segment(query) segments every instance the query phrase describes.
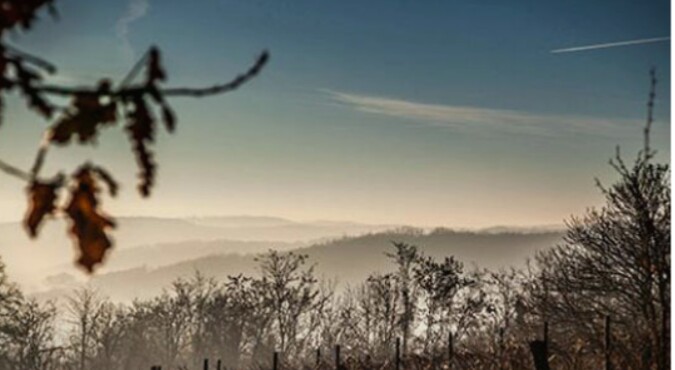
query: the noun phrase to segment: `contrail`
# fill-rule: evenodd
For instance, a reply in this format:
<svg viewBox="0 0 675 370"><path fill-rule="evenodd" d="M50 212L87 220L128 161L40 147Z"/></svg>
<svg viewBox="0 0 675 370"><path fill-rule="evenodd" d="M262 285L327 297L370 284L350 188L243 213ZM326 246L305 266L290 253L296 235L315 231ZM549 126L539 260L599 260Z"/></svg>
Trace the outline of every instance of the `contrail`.
<svg viewBox="0 0 675 370"><path fill-rule="evenodd" d="M666 41L670 40L670 37L657 37L651 38L624 41L608 43L589 45L574 47L552 50L551 53L562 53L582 51L623 46L651 43L658 42Z"/></svg>
<svg viewBox="0 0 675 370"><path fill-rule="evenodd" d="M134 57L134 51L130 41L130 28L131 24L144 17L147 13L150 7L150 0L130 0L125 14L117 20L116 27L116 33L122 42L122 46L125 53L127 53L130 57Z"/></svg>

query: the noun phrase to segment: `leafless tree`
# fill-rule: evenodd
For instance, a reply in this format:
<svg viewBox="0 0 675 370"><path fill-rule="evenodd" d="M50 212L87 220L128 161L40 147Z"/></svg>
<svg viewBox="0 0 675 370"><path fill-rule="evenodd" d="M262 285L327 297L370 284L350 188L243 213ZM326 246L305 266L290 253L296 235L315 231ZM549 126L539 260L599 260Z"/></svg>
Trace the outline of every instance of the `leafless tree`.
<svg viewBox="0 0 675 370"><path fill-rule="evenodd" d="M591 209L582 217L574 217L569 221L564 243L538 256L541 274L540 289L532 294L534 298L538 298L540 310L560 327L569 328L588 347L602 351L602 317L610 315L614 324L615 350L611 357L631 368L654 368L662 370L670 367L670 230L671 209L669 164L655 163L655 152L649 147L649 130L651 126L651 108L653 104L653 79L644 147L632 164L625 163L619 151L610 163L619 177L618 181L610 186L598 185L605 198L605 205L598 209Z"/></svg>
<svg viewBox="0 0 675 370"><path fill-rule="evenodd" d="M418 295L418 291L413 279L413 270L419 257L418 247L400 242L392 242L395 252L387 253L388 257L393 260L397 268L396 276L401 303L400 306L401 312L398 320L402 336L402 350L404 354L407 353L408 347L410 340L412 328L414 324Z"/></svg>

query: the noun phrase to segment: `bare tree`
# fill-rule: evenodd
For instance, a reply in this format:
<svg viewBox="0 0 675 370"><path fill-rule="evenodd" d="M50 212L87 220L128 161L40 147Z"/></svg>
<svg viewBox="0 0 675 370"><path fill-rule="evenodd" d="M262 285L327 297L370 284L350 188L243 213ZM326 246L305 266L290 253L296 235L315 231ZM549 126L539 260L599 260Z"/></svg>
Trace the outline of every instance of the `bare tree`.
<svg viewBox="0 0 675 370"><path fill-rule="evenodd" d="M403 339L402 344L403 354L407 353L408 346L410 341L412 327L414 325L418 294L413 278L413 269L419 257L419 255L417 247L409 244L398 242L392 242L396 252L390 253L386 253L388 257L393 260L397 267L396 275L401 303L400 307L401 311L399 319L399 324Z"/></svg>
<svg viewBox="0 0 675 370"><path fill-rule="evenodd" d="M453 315L457 315L453 308L459 301L461 293L467 288L474 284L473 280L464 275L463 264L452 257L445 257L441 263L430 257L420 256L414 269L414 279L422 294L424 302L424 313L425 337L423 346L426 353L430 353L441 340L445 340L449 332Z"/></svg>
<svg viewBox="0 0 675 370"><path fill-rule="evenodd" d="M652 90L649 103L649 116L645 130L645 146L632 164L627 164L618 152L610 163L620 179L609 188L597 183L605 198L605 205L599 209L592 209L582 217L574 217L568 223L568 230L563 244L538 256L542 280L538 294L540 310L560 325L574 328L576 333L587 340L587 345L602 349L602 343L597 338L602 338L602 317L611 315L616 338L613 358L632 368L655 368L661 370L669 368L670 360L670 226L671 210L670 187L670 169L668 164L654 163L655 152L649 147L649 131L652 122L653 90L655 82L652 71Z"/></svg>
<svg viewBox="0 0 675 370"><path fill-rule="evenodd" d="M277 341L274 345L279 351L287 356L291 356L304 349L299 346L299 340L306 335L301 331L311 329L306 326L309 315L321 302L318 287L318 280L314 277L314 266L306 267L307 255L292 253L281 253L274 250L258 258L260 265L261 279L259 283L265 298L265 304L271 307L273 320L272 325L276 334L275 337Z"/></svg>
<svg viewBox="0 0 675 370"><path fill-rule="evenodd" d="M10 319L0 326L0 337L4 338L0 347L0 369L15 370L23 369L30 370L52 369L57 363L56 355L58 350L54 345L54 329L53 322L55 315L55 310L53 306L42 307L34 301L29 300L23 302L13 310Z"/></svg>
<svg viewBox="0 0 675 370"><path fill-rule="evenodd" d="M66 311L69 321L73 327L70 337L70 346L75 356L74 360L79 370L83 370L88 369L91 360L94 356L95 352L98 347L98 342L101 326L106 310L106 301L99 296L98 293L90 288L82 288L75 291L71 296L67 297L66 306Z"/></svg>

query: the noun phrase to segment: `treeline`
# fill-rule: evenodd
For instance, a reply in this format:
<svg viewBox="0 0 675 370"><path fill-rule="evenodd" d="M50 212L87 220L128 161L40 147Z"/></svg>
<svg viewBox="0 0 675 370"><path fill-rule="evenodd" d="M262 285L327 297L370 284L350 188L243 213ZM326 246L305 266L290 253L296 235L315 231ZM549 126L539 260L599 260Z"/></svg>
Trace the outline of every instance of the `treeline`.
<svg viewBox="0 0 675 370"><path fill-rule="evenodd" d="M65 305L65 324L61 321L53 304L41 305L27 298L0 272L0 369L80 369L150 369L154 364L166 369L200 369L205 358L220 359L227 369L270 369L274 352L278 352L280 368L286 369L333 367L333 348L340 344L343 367L360 369L395 368L392 362L398 339L404 368L430 368L448 364L449 340L452 336L452 368L516 370L534 368L529 342L542 337L545 322L548 328L548 359L552 369L599 369L609 362L614 369L667 369L670 365L670 166L654 163L652 151L644 150L630 166L617 157L613 163L621 179L610 187L599 186L607 201L602 208L570 220L563 243L539 254L523 270L493 271L469 269L451 256L439 260L423 255L416 246L395 241L385 256L390 262L390 272L374 273L358 285L337 289L334 282L320 280L306 255L272 251L257 258L259 274L252 276L231 276L221 282L200 275L176 281L155 299L136 301L129 305L116 305L87 289L74 292ZM611 332L605 333L605 317L611 317Z"/></svg>

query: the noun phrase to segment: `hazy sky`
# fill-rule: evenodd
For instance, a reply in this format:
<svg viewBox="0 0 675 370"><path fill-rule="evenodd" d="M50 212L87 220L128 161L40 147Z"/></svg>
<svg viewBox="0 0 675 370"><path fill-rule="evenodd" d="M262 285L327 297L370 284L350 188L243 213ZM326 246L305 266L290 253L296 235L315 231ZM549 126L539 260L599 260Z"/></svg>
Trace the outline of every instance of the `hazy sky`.
<svg viewBox="0 0 675 370"><path fill-rule="evenodd" d="M609 182L615 178L606 163L618 143L629 157L640 147L650 66L657 67L659 78L653 146L669 159L670 50L668 41L558 54L550 51L570 47L669 36L669 1L581 0L529 1L296 0L112 1L58 0L59 22L45 17L29 35L15 35L15 44L55 61L63 72L54 81L65 83L94 83L98 76L121 78L139 55L152 43L161 47L172 85L207 85L230 78L247 67L264 47L272 52L271 64L258 79L233 94L198 100L176 99L171 102L180 117L176 135L160 134L157 148L159 164L158 186L151 200L141 200L135 191L137 169L122 130L107 129L96 149L69 147L51 152L47 170L72 169L86 158L109 167L125 186L117 200L104 200L104 207L116 215L190 216L195 215L263 214L293 218L472 227L495 225L556 224L601 202L593 177ZM45 124L15 99L8 101L7 117L0 131L0 158L27 168ZM21 219L26 205L21 182L3 175L0 179L0 221Z"/></svg>

